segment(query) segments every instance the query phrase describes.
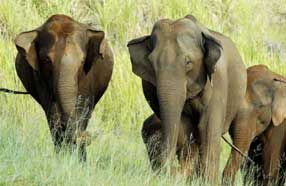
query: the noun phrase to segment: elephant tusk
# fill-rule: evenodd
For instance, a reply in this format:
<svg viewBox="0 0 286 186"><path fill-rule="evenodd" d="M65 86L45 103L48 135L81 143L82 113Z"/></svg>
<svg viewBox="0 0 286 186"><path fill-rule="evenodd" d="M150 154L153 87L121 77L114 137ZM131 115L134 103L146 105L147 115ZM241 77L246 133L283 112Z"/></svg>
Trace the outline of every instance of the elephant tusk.
<svg viewBox="0 0 286 186"><path fill-rule="evenodd" d="M0 92L8 93L15 94L31 94L29 92L25 92L12 90L4 88L0 88Z"/></svg>
<svg viewBox="0 0 286 186"><path fill-rule="evenodd" d="M244 153L238 148L230 142L222 135L223 136L221 136L224 141L232 148L236 151L243 157L248 161L252 163L252 164L256 164L255 163L249 156Z"/></svg>

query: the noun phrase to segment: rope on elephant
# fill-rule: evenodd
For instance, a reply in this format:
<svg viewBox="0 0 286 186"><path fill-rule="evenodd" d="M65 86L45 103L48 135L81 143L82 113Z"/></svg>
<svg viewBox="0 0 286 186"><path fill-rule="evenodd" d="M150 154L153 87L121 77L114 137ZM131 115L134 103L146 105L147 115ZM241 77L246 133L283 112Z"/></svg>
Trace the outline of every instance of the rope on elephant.
<svg viewBox="0 0 286 186"><path fill-rule="evenodd" d="M236 151L243 157L248 161L252 163L252 164L256 164L255 163L249 156L244 153L238 148L230 142L223 136L222 135L222 139L229 145L230 145L230 147L234 149Z"/></svg>
<svg viewBox="0 0 286 186"><path fill-rule="evenodd" d="M29 92L25 92L12 90L3 88L0 88L0 92L8 93L15 94L29 94Z"/></svg>

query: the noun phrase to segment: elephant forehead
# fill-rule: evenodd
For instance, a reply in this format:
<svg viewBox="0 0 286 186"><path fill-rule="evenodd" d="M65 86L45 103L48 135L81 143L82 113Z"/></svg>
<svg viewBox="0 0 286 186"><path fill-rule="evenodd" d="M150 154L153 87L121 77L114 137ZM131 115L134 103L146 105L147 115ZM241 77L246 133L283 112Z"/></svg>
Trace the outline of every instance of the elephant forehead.
<svg viewBox="0 0 286 186"><path fill-rule="evenodd" d="M48 19L46 23L43 26L39 34L37 41L40 51L43 55L46 55L46 53L59 53L65 48L65 44L68 37L72 36L74 32L74 25L73 27L74 22L72 19L67 16L57 15L55 15Z"/></svg>
<svg viewBox="0 0 286 186"><path fill-rule="evenodd" d="M70 17L66 15L62 14L54 14L56 15L52 15L47 21L48 24L48 22L57 21L72 21L74 20Z"/></svg>
<svg viewBox="0 0 286 186"><path fill-rule="evenodd" d="M65 37L70 34L72 34L75 28L74 25L75 22L70 18L66 16L56 16L52 19L49 19L47 23L46 22L46 27L48 32L51 32L58 36L62 36Z"/></svg>
<svg viewBox="0 0 286 186"><path fill-rule="evenodd" d="M170 26L173 21L169 19L162 19L158 21L154 24L153 31L160 30L162 32L169 32L171 28L171 26Z"/></svg>
<svg viewBox="0 0 286 186"><path fill-rule="evenodd" d="M201 53L200 42L202 39L202 37L199 30L193 21L192 21L188 19L180 19L175 21L167 20L162 20L156 23L152 32L152 39L153 43L157 43L161 46L168 46L171 44L177 48L181 48L182 50L186 50L194 52Z"/></svg>
<svg viewBox="0 0 286 186"><path fill-rule="evenodd" d="M66 64L70 64L73 62L78 62L76 63L83 61L84 55L83 51L79 45L74 38L75 37L68 37L66 38L57 38L55 43L51 49L49 50L48 54L52 60L52 61L56 62L60 62Z"/></svg>
<svg viewBox="0 0 286 186"><path fill-rule="evenodd" d="M188 19L183 18L176 21L172 24L174 34L179 36L180 35L188 35L190 37L198 39L202 37L201 34L202 31L201 30L197 25L197 24L192 21Z"/></svg>
<svg viewBox="0 0 286 186"><path fill-rule="evenodd" d="M160 30L158 31L165 32L170 32L174 33L178 32L193 31L194 34L198 32L199 30L196 24L192 21L189 19L183 18L174 21L169 19L163 19L156 22L153 28L153 31Z"/></svg>

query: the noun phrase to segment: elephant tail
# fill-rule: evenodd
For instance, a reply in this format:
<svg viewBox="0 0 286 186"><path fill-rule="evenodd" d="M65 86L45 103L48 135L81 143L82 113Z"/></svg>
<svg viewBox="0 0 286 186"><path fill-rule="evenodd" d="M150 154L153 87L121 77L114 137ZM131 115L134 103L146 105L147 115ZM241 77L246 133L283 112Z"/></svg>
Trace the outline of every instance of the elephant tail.
<svg viewBox="0 0 286 186"><path fill-rule="evenodd" d="M236 151L243 157L248 161L253 164L255 164L255 163L249 156L244 153L237 147L230 142L222 135L223 136L221 136L224 141L232 148Z"/></svg>
<svg viewBox="0 0 286 186"><path fill-rule="evenodd" d="M15 94L31 94L29 92L25 92L12 90L4 88L0 88L0 92L8 93Z"/></svg>

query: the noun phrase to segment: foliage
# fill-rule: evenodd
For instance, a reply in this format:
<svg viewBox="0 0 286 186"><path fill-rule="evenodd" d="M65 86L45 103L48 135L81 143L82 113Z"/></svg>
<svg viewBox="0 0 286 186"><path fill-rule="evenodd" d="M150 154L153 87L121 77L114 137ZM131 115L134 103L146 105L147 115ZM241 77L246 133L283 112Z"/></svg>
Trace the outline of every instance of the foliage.
<svg viewBox="0 0 286 186"><path fill-rule="evenodd" d="M201 22L214 30L224 33L234 40L247 66L261 63L266 64L274 71L285 74L285 55L286 36L285 32L286 24L286 0L216 0L212 1L204 0L159 0L155 1L137 0L0 0L0 87L24 90L16 74L14 64L16 53L13 40L18 33L36 28L42 24L52 14L66 14L81 22L92 24L104 30L112 44L115 55L115 67L111 83L106 93L97 106L89 125L88 129L93 135L93 142L88 148L88 162L84 165L79 164L74 156L69 156L65 154L55 155L47 123L43 112L38 104L29 96L20 96L0 94L0 185L142 185L185 185L186 179L182 176L157 175L150 170L146 152L140 136L141 125L145 118L151 114L151 110L147 104L142 93L140 79L132 74L130 61L126 46L128 40L151 33L152 26L159 18L179 18L191 13ZM229 150L224 143L223 148L221 170L224 166ZM198 185L199 180L194 180L192 185ZM239 178L238 184L242 182Z"/></svg>

